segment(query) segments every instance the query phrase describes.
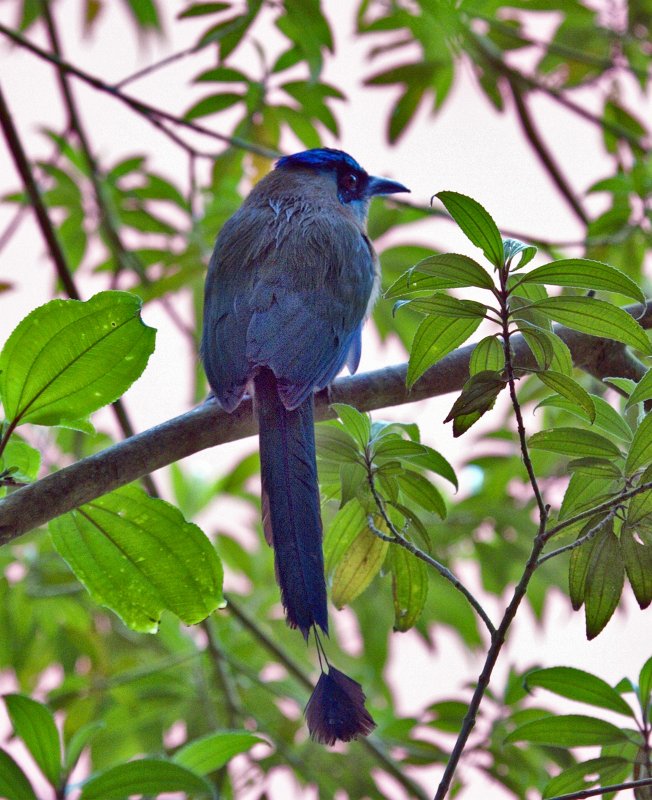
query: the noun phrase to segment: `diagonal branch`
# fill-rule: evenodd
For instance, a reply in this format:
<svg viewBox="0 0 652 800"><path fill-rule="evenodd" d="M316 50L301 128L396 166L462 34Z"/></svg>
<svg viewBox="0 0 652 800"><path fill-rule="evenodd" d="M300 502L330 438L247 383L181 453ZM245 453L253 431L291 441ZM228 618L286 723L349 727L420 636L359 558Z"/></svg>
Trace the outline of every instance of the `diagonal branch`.
<svg viewBox="0 0 652 800"><path fill-rule="evenodd" d="M246 400L230 415L211 401L45 477L37 482L19 489L0 502L0 544L6 543L62 514L147 474L204 449L255 434L256 428L250 400ZM406 387L407 364L402 364L367 373L337 379L328 391L320 392L315 399L316 420L333 418L329 403L348 403L365 412L408 403L461 390L468 377L469 361L475 345L468 345L450 354L425 373L409 392ZM576 366L599 378L614 376L627 377L637 381L645 374L645 367L631 355L623 345L556 326L555 331L569 346ZM522 336L512 336L511 341L514 367L532 367L537 366ZM640 321L644 328L652 328L652 301L648 301ZM635 304L624 309L638 318L642 306Z"/></svg>

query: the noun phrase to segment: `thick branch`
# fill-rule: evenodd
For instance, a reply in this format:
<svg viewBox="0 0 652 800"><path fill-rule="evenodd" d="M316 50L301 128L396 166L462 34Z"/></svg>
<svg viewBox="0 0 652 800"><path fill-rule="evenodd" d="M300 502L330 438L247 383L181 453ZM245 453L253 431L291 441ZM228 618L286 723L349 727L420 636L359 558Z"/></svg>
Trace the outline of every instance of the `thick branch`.
<svg viewBox="0 0 652 800"><path fill-rule="evenodd" d="M37 482L19 489L0 502L0 544L6 543L64 513L171 463L207 448L255 434L256 428L250 400L246 400L230 415L211 401L45 477ZM409 392L405 385L407 365L403 364L336 380L327 392L320 392L315 399L316 420L332 418L329 402L349 403L364 412L404 404L461 390L468 377L469 360L475 345L469 345L453 352L425 373ZM586 335L558 326L555 330L570 348L576 366L599 378L618 376L640 380L646 368L618 343ZM536 366L523 338L515 335L511 340L516 368ZM652 301L649 301L640 322L645 328L652 328ZM625 309L633 315L639 314L641 306L635 305Z"/></svg>

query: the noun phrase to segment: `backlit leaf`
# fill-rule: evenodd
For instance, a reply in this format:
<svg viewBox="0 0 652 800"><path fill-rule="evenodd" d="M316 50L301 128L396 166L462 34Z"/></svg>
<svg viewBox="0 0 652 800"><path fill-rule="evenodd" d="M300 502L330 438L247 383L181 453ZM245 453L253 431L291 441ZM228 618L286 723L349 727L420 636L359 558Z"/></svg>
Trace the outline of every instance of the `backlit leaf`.
<svg viewBox="0 0 652 800"><path fill-rule="evenodd" d="M531 282L551 285L609 291L625 295L644 304L645 295L637 284L623 272L616 268L600 262L588 259L577 259L569 258L553 262L536 268L521 277L520 281L527 283Z"/></svg>
<svg viewBox="0 0 652 800"><path fill-rule="evenodd" d="M502 239L499 231L494 221L485 209L475 200L465 195L449 191L443 191L436 194L455 221L467 237L473 244L482 249L487 259L496 267L502 265L504 252Z"/></svg>
<svg viewBox="0 0 652 800"><path fill-rule="evenodd" d="M338 609L350 603L364 591L381 569L386 556L389 543L376 535L366 526L358 535L340 559L334 571L332 585L332 601ZM374 523L378 529L384 533L389 534L386 525L380 518L376 517Z"/></svg>
<svg viewBox="0 0 652 800"><path fill-rule="evenodd" d="M417 380L429 368L468 339L480 324L481 319L458 319L427 317L422 321L415 335L411 350L406 381L408 388L412 387Z"/></svg>

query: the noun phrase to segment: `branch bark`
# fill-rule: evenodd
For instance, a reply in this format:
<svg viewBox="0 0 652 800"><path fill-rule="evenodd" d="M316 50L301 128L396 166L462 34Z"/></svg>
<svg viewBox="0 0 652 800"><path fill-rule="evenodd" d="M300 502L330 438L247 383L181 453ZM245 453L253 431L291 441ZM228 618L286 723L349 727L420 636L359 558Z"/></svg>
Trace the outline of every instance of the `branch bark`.
<svg viewBox="0 0 652 800"><path fill-rule="evenodd" d="M246 399L231 415L210 400L186 413L140 433L17 490L0 502L0 544L4 544L66 512L196 452L255 434L256 428L250 400ZM315 416L317 420L333 418L329 403L348 403L365 412L413 402L461 390L468 377L469 360L475 345L468 345L453 352L436 364L408 391L405 384L407 365L402 364L363 374L340 378L315 397ZM631 355L624 345L556 326L555 330L570 348L575 365L599 379L612 376L626 377L638 381L646 371L644 365ZM511 338L515 367L535 367L534 359L521 335ZM640 304L625 308L646 328L652 328L652 301L648 301L642 318Z"/></svg>

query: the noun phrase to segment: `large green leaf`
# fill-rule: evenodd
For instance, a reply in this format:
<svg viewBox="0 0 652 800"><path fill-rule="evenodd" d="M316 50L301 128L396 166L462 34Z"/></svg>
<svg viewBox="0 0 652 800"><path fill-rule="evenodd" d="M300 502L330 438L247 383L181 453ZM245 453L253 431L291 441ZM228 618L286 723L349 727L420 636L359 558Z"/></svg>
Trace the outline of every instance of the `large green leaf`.
<svg viewBox="0 0 652 800"><path fill-rule="evenodd" d="M388 562L392 575L392 589L394 605L394 630L403 632L408 630L414 626L422 613L428 595L428 573L426 564L399 545L392 545L388 555Z"/></svg>
<svg viewBox="0 0 652 800"><path fill-rule="evenodd" d="M499 231L494 221L485 209L475 200L462 194L450 191L443 191L436 194L467 237L473 244L482 249L485 256L496 267L501 266L504 258L503 242Z"/></svg>
<svg viewBox="0 0 652 800"><path fill-rule="evenodd" d="M574 457L589 456L616 458L621 456L620 449L611 441L598 433L578 428L561 427L538 432L532 435L528 441L531 448L544 450Z"/></svg>
<svg viewBox="0 0 652 800"><path fill-rule="evenodd" d="M649 369L636 385L629 398L626 403L626 407L629 408L632 404L645 401L652 398L652 369Z"/></svg>
<svg viewBox="0 0 652 800"><path fill-rule="evenodd" d="M182 792L194 798L215 797L214 793L209 783L201 776L181 765L163 759L145 758L114 766L89 778L82 787L81 800L126 800L132 795L157 795L164 792Z"/></svg>
<svg viewBox="0 0 652 800"><path fill-rule="evenodd" d="M448 285L441 288L461 288L473 286L486 289L494 289L494 282L490 274L479 264L468 256L452 253L444 253L427 257L416 264L411 271L445 281Z"/></svg>
<svg viewBox="0 0 652 800"><path fill-rule="evenodd" d="M256 744L260 743L269 744L266 740L261 737L246 731L218 731L188 743L175 753L173 761L199 775L207 775L224 766L233 756L249 750Z"/></svg>
<svg viewBox="0 0 652 800"><path fill-rule="evenodd" d="M635 714L619 693L603 680L596 676L583 670L570 667L554 667L550 668L533 670L526 675L525 682L528 687L541 687L564 697L614 711L632 718Z"/></svg>
<svg viewBox="0 0 652 800"><path fill-rule="evenodd" d="M20 767L4 749L0 749L0 797L10 800L38 800L29 781Z"/></svg>
<svg viewBox="0 0 652 800"><path fill-rule="evenodd" d="M520 726L506 737L505 742L527 741L534 743L560 747L574 747L596 745L602 745L627 741L627 735L625 731L611 723L601 719L582 715L560 715L532 721Z"/></svg>
<svg viewBox="0 0 652 800"><path fill-rule="evenodd" d="M536 373L538 379L549 388L558 393L582 409L591 423L595 421L596 413L595 404L587 391L571 377L552 370L547 370Z"/></svg>
<svg viewBox="0 0 652 800"><path fill-rule="evenodd" d="M141 301L127 292L104 291L85 302L74 300L54 300L34 310L13 330L0 355L0 393L7 418L15 421L51 425L73 422L117 399L142 373L154 348L155 331L143 324L140 318Z"/></svg>
<svg viewBox="0 0 652 800"><path fill-rule="evenodd" d="M625 471L629 475L646 466L652 462L652 415L648 415L643 418L635 432L627 457L625 465Z"/></svg>
<svg viewBox="0 0 652 800"><path fill-rule="evenodd" d="M543 792L543 798L553 798L572 792L586 789L595 784L605 785L619 782L627 776L631 769L630 763L624 758L613 756L604 756L576 764L564 770L547 783Z"/></svg>
<svg viewBox="0 0 652 800"><path fill-rule="evenodd" d="M380 570L385 560L389 543L377 536L366 526L361 531L341 557L334 571L332 583L332 601L337 608L341 608L351 602L365 590ZM386 525L380 518L376 517L374 525L385 534L389 535Z"/></svg>
<svg viewBox="0 0 652 800"><path fill-rule="evenodd" d="M521 277L519 283L534 283L615 292L632 298L642 303L645 303L645 295L637 284L623 272L616 268L600 262L588 259L577 259L569 258L550 263L536 268Z"/></svg>
<svg viewBox="0 0 652 800"><path fill-rule="evenodd" d="M357 499L352 499L337 512L326 533L324 540L324 552L325 572L327 576L331 575L343 555L349 548L362 529L367 526L367 514Z"/></svg>
<svg viewBox="0 0 652 800"><path fill-rule="evenodd" d="M503 343L495 336L487 336L476 345L471 354L469 369L471 375L486 371L499 372L504 368L505 362Z"/></svg>
<svg viewBox="0 0 652 800"><path fill-rule="evenodd" d="M625 571L618 541L610 525L598 534L591 554L586 576L584 597L586 620L586 635L589 640L595 638L603 629L611 618L619 602L623 587Z"/></svg>
<svg viewBox="0 0 652 800"><path fill-rule="evenodd" d="M178 509L164 501L152 498L139 489L129 486L117 490L50 522L50 529L55 547L70 566L96 602L114 610L129 627L142 632L156 632L162 610L169 610L187 624L196 624L225 603L222 597L222 567L212 544L195 524L186 522Z"/></svg>
<svg viewBox="0 0 652 800"><path fill-rule="evenodd" d="M642 543L636 540L631 529L626 524L621 531L619 542L622 558L629 581L640 608L647 608L652 602L652 543Z"/></svg>
<svg viewBox="0 0 652 800"><path fill-rule="evenodd" d="M22 740L44 775L53 787L58 787L61 773L61 746L58 732L52 712L44 705L26 696L19 694L8 694L3 697L15 734Z"/></svg>
<svg viewBox="0 0 652 800"><path fill-rule="evenodd" d="M432 316L423 320L416 332L411 350L407 373L406 384L410 389L424 372L468 339L481 323L481 318L469 319L454 319Z"/></svg>
<svg viewBox="0 0 652 800"><path fill-rule="evenodd" d="M528 306L528 310L535 310L543 313L551 319L575 330L598 337L612 339L634 347L649 355L652 355L652 346L645 332L637 322L625 311L604 301L589 297L558 296L537 301Z"/></svg>

